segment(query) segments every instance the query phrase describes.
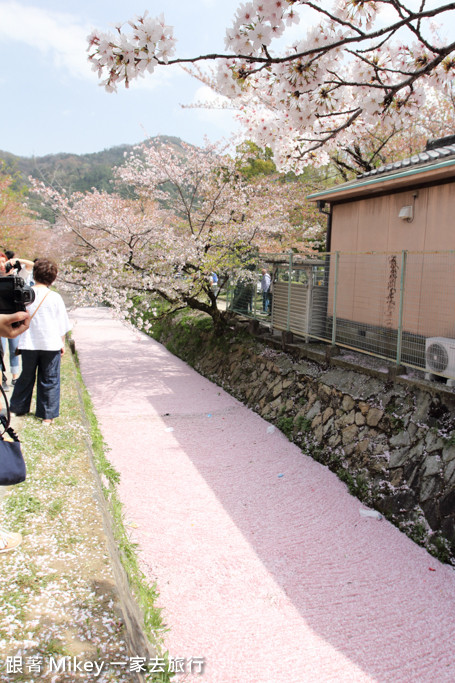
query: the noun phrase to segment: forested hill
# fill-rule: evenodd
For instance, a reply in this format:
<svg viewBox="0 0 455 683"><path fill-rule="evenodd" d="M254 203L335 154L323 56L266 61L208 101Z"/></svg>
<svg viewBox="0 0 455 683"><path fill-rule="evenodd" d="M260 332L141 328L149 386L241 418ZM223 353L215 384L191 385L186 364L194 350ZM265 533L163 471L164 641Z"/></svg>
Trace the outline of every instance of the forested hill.
<svg viewBox="0 0 455 683"><path fill-rule="evenodd" d="M70 192L89 190L93 188L112 192L113 167L121 165L125 159L125 155L132 151L134 146L125 144L113 147L99 152L79 155L68 153L51 154L39 157L22 157L0 150L0 160L4 161L8 170L14 175L19 173L24 183L28 185L28 178L31 176L57 188L64 189ZM178 137L159 136L150 140L170 144L179 148L182 142Z"/></svg>

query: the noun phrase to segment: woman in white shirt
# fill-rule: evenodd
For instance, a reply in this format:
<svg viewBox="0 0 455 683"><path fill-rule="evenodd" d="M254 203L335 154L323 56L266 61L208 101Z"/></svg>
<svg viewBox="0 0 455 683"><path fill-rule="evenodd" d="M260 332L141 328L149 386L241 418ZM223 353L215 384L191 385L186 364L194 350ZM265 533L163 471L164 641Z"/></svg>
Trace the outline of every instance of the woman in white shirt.
<svg viewBox="0 0 455 683"><path fill-rule="evenodd" d="M31 317L30 326L19 338L19 348L22 359L22 371L15 385L10 404L11 411L18 415L29 413L35 382L37 380L36 417L41 418L44 424L49 425L59 415L60 395L60 362L64 349L65 335L71 328L63 300L59 294L49 289L57 276L57 265L51 259L41 258L35 261L33 269L35 300L28 308Z"/></svg>

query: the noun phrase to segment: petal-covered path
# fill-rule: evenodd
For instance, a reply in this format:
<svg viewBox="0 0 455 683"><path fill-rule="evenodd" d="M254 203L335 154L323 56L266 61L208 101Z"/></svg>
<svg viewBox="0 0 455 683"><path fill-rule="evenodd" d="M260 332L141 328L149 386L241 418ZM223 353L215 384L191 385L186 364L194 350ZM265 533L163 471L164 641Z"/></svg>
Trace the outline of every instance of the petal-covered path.
<svg viewBox="0 0 455 683"><path fill-rule="evenodd" d="M131 523L145 573L158 584L161 605L170 630L165 641L172 657L185 659L188 670L191 658L205 658L204 672L199 675L197 661L185 680L197 683L314 683L336 682L451 683L455 680L455 571L439 563L386 521L360 516L359 509L364 507L328 469L309 458L267 422L171 354L162 345L112 319L105 308L73 310L74 337L82 371L112 462L121 474L120 493L127 520Z"/></svg>

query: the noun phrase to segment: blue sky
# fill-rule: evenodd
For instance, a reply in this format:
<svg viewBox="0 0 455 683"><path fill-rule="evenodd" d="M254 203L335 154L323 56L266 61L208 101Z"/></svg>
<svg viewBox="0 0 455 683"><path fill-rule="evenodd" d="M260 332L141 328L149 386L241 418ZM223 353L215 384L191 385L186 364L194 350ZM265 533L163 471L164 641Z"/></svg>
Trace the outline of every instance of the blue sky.
<svg viewBox="0 0 455 683"><path fill-rule="evenodd" d="M152 17L164 12L167 23L173 26L179 55L192 55L224 49L224 31L232 22L238 0L81 0L0 0L0 80L2 99L0 110L0 149L22 156L40 156L51 153L66 152L82 153L93 152L124 143L136 143L148 136L161 134L174 135L194 144L202 143L205 134L213 141L229 135L236 127L233 112L198 109L183 109L179 106L200 100L202 84L189 76L178 67L167 67L140 81L127 92L122 87L117 94L109 94L101 87L87 60L86 37L93 28L109 30L115 22L124 21L148 9Z"/></svg>

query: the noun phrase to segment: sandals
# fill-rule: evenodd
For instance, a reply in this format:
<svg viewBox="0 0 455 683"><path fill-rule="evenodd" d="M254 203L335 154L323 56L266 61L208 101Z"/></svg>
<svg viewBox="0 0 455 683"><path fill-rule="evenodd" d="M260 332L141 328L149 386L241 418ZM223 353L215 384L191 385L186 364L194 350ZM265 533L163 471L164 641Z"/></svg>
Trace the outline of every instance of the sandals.
<svg viewBox="0 0 455 683"><path fill-rule="evenodd" d="M22 540L22 536L20 533L12 532L8 532L4 530L0 530L0 553L5 553L14 550L21 544Z"/></svg>

